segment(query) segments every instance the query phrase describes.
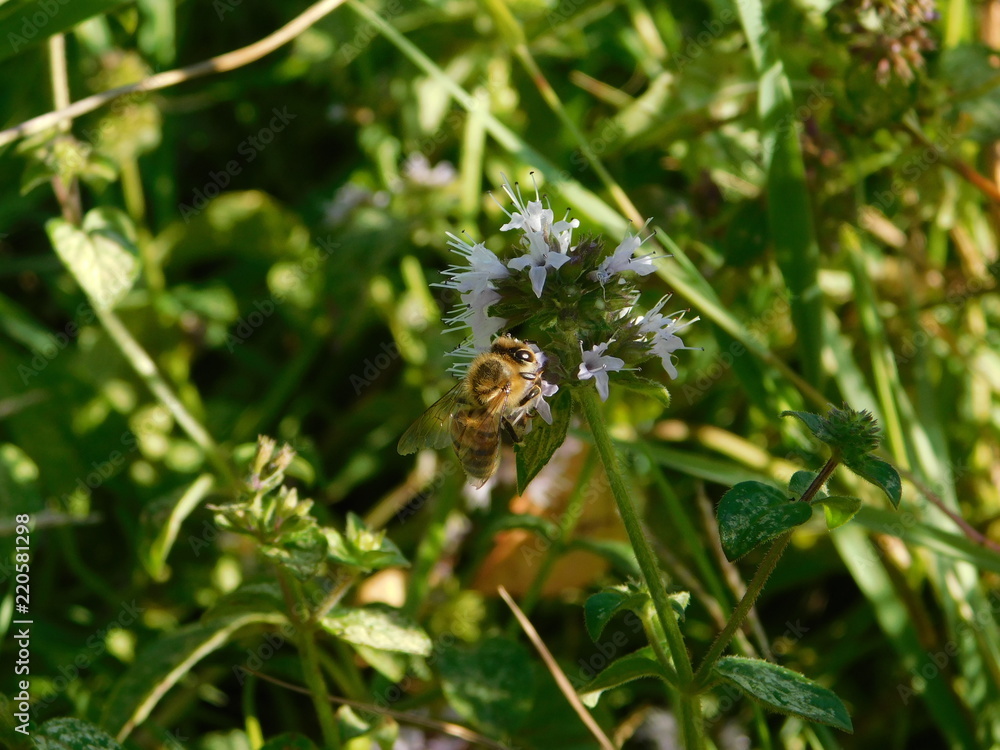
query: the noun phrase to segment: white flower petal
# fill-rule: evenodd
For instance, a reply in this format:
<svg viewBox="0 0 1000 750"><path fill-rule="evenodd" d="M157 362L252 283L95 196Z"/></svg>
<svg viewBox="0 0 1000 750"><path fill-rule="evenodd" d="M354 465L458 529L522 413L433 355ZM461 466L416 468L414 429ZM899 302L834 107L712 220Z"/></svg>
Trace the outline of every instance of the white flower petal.
<svg viewBox="0 0 1000 750"><path fill-rule="evenodd" d="M595 374L595 379L598 392L602 401L606 401L609 395L609 386L608 381L609 379L607 373L602 371Z"/></svg>
<svg viewBox="0 0 1000 750"><path fill-rule="evenodd" d="M537 297L540 298L543 290L547 274L546 267L536 265L531 268L529 272L529 277L531 281L532 288Z"/></svg>

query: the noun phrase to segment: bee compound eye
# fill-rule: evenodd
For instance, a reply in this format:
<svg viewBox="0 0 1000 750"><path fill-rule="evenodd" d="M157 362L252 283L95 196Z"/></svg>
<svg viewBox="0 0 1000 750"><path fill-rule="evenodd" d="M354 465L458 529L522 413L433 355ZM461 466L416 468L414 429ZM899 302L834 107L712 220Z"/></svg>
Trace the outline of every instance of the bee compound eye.
<svg viewBox="0 0 1000 750"><path fill-rule="evenodd" d="M515 353L515 358L522 362L530 362L533 358L532 354L529 350L525 350L521 349Z"/></svg>

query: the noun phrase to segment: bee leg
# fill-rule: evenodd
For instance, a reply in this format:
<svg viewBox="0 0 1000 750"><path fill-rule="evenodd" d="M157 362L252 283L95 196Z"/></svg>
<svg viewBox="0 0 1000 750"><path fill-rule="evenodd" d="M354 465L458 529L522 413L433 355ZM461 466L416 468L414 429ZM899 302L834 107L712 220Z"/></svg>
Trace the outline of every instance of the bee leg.
<svg viewBox="0 0 1000 750"><path fill-rule="evenodd" d="M541 389L537 386L533 386L518 403L518 407L522 407L536 399L541 395Z"/></svg>
<svg viewBox="0 0 1000 750"><path fill-rule="evenodd" d="M508 419L504 418L502 421L502 429L505 436L514 444L519 444L523 438L523 431L519 432L518 430Z"/></svg>

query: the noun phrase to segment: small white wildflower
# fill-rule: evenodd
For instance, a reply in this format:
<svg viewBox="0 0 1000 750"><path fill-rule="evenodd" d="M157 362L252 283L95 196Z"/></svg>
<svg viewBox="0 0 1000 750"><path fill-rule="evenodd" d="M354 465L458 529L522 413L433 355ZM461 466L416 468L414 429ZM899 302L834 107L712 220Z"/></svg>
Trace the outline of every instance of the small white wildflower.
<svg viewBox="0 0 1000 750"><path fill-rule="evenodd" d="M535 406L538 415L549 425L553 425L553 420L550 405L544 400L553 395L559 390L559 386L548 382L542 379L540 387L541 389L541 395Z"/></svg>
<svg viewBox="0 0 1000 750"><path fill-rule="evenodd" d="M508 263L508 267L515 270L522 270L529 267L529 276L533 292L540 298L543 290L549 268L557 269L570 260L569 256L563 253L553 251L544 241L540 232L525 232L529 247L529 251L526 255L513 259Z"/></svg>
<svg viewBox="0 0 1000 750"><path fill-rule="evenodd" d="M579 380L595 379L597 389L602 401L606 401L609 394L608 373L623 370L625 362L620 358L603 354L614 340L593 346L590 351L584 351L582 341L580 345L582 360L578 373Z"/></svg>
<svg viewBox="0 0 1000 750"><path fill-rule="evenodd" d="M491 282L508 277L509 271L499 258L482 243L471 244L448 231L447 235L450 239L448 245L458 254L463 256L468 262L468 267L453 266L443 272L451 279L440 286L463 292L492 288Z"/></svg>
<svg viewBox="0 0 1000 750"><path fill-rule="evenodd" d="M644 335L651 335L650 349L656 356L660 357L664 369L672 379L676 379L678 374L672 360L673 352L683 349L691 349L695 347L686 347L677 333L697 321L699 317L683 323L684 311L668 316L661 315L660 311L670 296L666 295L644 316L639 318L639 332Z"/></svg>
<svg viewBox="0 0 1000 750"><path fill-rule="evenodd" d="M613 275L626 271L634 272L641 276L645 276L655 271L653 260L659 257L653 254L633 258L635 252L652 234L641 240L637 231L636 235L628 234L610 255L605 259L594 273L594 278L603 286L610 280ZM640 233L653 219L649 218L640 230Z"/></svg>
<svg viewBox="0 0 1000 750"><path fill-rule="evenodd" d="M494 335L504 328L507 323L507 319L488 316L488 307L501 299L500 293L491 288L482 288L463 293L461 299L464 309L452 316L444 320L452 326L447 330L455 330L465 327L471 328L473 345L484 350L488 348Z"/></svg>
<svg viewBox="0 0 1000 750"><path fill-rule="evenodd" d="M501 209L506 213L510 221L501 226L501 230L520 229L524 234L520 244L528 249L528 253L509 262L508 267L515 270L529 269L529 276L534 293L540 298L547 276L548 269L557 269L570 260L569 252L572 239L572 230L580 225L577 219L553 222L554 215L551 208L544 208L536 189L536 200L525 203L518 189L514 190L504 175L503 188L518 210L512 213L501 205Z"/></svg>
<svg viewBox="0 0 1000 750"><path fill-rule="evenodd" d="M480 243L473 244L451 233L447 233L450 239L448 243L453 251L465 258L469 266L453 266L443 272L449 277L447 281L435 285L459 291L462 303L455 314L445 320L454 329L468 326L471 330L473 342L476 347L487 348L493 336L506 325L507 319L488 316L488 307L501 299L492 282L509 276L509 271L494 253Z"/></svg>

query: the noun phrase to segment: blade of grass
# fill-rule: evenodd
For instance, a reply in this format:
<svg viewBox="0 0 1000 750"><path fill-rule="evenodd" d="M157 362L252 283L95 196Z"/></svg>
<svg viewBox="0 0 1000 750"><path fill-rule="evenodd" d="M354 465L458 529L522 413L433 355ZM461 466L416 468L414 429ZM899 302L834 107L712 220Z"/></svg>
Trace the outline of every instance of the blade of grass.
<svg viewBox="0 0 1000 750"><path fill-rule="evenodd" d="M515 616L527 636L538 651L544 663L549 670L561 691L584 724L604 750L615 750L615 746L603 731L580 700L570 682L528 619L520 609L503 586L499 586L498 592Z"/></svg>
<svg viewBox="0 0 1000 750"><path fill-rule="evenodd" d="M765 170L767 174L768 210L771 235L778 264L791 295L791 316L797 331L802 370L808 382L819 386L822 376L821 357L823 336L822 299L818 283L819 249L815 234L798 132L797 117L790 84L775 46L761 0L739 0L735 4L759 78L758 104Z"/></svg>

